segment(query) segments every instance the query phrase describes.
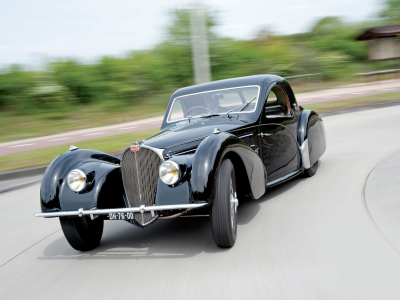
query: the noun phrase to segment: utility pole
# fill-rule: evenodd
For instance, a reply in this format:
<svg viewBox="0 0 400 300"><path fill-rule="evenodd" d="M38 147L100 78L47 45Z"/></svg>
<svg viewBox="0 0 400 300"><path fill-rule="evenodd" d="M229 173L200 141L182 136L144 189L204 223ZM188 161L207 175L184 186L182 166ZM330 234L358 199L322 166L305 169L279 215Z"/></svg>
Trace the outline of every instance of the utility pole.
<svg viewBox="0 0 400 300"><path fill-rule="evenodd" d="M207 31L206 16L204 7L200 3L196 3L191 10L190 21L191 36L192 44L192 54L193 60L194 78L195 84L199 84L211 81L210 61L209 54L208 40Z"/></svg>

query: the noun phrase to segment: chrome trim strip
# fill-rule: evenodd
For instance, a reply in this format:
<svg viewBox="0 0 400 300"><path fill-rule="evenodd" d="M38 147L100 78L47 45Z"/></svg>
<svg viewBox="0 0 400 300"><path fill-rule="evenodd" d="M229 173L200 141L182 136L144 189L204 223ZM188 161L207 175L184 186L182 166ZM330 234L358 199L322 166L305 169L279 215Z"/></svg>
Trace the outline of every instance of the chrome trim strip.
<svg viewBox="0 0 400 300"><path fill-rule="evenodd" d="M165 161L165 160L163 156L163 151L166 149L161 149L148 146L142 143L142 144L139 145L139 147L146 148L153 151L154 152L158 155L163 162Z"/></svg>
<svg viewBox="0 0 400 300"><path fill-rule="evenodd" d="M267 187L270 187L277 184L278 183L286 180L297 175L303 171L303 169L299 169L299 170L293 172L286 175L282 177L272 181L268 183L267 182Z"/></svg>
<svg viewBox="0 0 400 300"><path fill-rule="evenodd" d="M246 137L251 136L254 134L252 133L248 134L242 136L237 137L239 138L243 138Z"/></svg>
<svg viewBox="0 0 400 300"><path fill-rule="evenodd" d="M271 136L271 134L266 134L262 132L259 134L258 133L259 136L264 137Z"/></svg>
<svg viewBox="0 0 400 300"><path fill-rule="evenodd" d="M252 111L242 112L244 111L234 113L252 113L257 110L258 105L261 87L258 85L251 85L247 86L241 86L229 88L222 89L212 90L201 92L183 95L178 97L174 98L167 116L166 121L168 123L174 123L178 121L186 120L187 118L180 119L172 121L168 121L170 117L174 104L177 99L189 96L207 93L221 91L235 89L253 87L257 87L258 89L256 105L254 110ZM225 113L219 113L217 114L222 115L227 114Z"/></svg>
<svg viewBox="0 0 400 300"><path fill-rule="evenodd" d="M202 203L198 204L185 204L171 205L149 206L145 206L143 205L139 207L118 208L108 209L91 209L85 210L81 208L76 211L67 211L47 212L37 213L33 215L36 217L52 217L75 216L79 216L81 217L87 215L99 215L113 213L118 213L131 212L138 213L155 211L166 210L192 209L198 208L206 205L209 203Z"/></svg>
<svg viewBox="0 0 400 300"><path fill-rule="evenodd" d="M310 161L309 148L308 143L308 139L306 139L300 147L300 151L302 160L302 166L306 169L312 168L311 167Z"/></svg>

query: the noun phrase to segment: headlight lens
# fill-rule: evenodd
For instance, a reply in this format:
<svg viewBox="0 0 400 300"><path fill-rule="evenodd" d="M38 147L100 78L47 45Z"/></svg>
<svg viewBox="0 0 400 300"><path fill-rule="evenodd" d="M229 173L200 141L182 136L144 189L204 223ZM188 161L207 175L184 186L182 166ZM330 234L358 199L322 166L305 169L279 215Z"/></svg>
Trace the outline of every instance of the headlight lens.
<svg viewBox="0 0 400 300"><path fill-rule="evenodd" d="M85 173L78 169L71 170L67 177L67 182L70 189L76 192L80 192L81 191L86 187L87 183L87 178L85 174Z"/></svg>
<svg viewBox="0 0 400 300"><path fill-rule="evenodd" d="M180 176L180 172L178 164L172 161L167 161L163 163L162 163L159 168L159 174L160 178L164 183L168 185L172 185L174 184L179 180Z"/></svg>

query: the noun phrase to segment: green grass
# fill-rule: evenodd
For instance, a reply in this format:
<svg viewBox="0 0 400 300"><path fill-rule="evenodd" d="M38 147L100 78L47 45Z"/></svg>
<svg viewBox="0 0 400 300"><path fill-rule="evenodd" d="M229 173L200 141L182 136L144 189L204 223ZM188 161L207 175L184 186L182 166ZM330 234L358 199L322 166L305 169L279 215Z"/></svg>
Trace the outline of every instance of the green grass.
<svg viewBox="0 0 400 300"><path fill-rule="evenodd" d="M163 93L151 98L147 97L140 100L139 104L135 105L126 105L119 107L110 108L99 105L91 105L72 108L61 111L55 111L43 112L35 114L19 115L14 112L8 111L4 111L0 112L0 143L4 142L54 134L75 130L116 124L133 121L146 118L164 115L168 102L173 91L167 93Z"/></svg>
<svg viewBox="0 0 400 300"><path fill-rule="evenodd" d="M302 107L319 112L323 112L343 109L364 106L374 104L389 102L394 101L400 101L400 92L394 92L390 93L379 94L362 97L345 100L335 101L320 103L306 105L302 105Z"/></svg>
<svg viewBox="0 0 400 300"><path fill-rule="evenodd" d="M0 156L0 172L49 164L54 158L68 150L70 145L68 144L24 152L17 153ZM159 129L152 129L102 138L85 141L74 144L80 148L93 149L109 153L117 153L123 151L126 147L130 146L133 141L140 141L159 132Z"/></svg>

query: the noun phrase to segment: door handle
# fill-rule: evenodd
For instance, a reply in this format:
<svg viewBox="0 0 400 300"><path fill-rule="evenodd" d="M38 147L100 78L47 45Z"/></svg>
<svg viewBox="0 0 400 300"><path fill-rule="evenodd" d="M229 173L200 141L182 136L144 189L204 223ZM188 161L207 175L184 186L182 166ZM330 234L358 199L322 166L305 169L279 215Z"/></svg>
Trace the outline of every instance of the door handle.
<svg viewBox="0 0 400 300"><path fill-rule="evenodd" d="M271 134L260 133L259 135L262 137L270 136Z"/></svg>

